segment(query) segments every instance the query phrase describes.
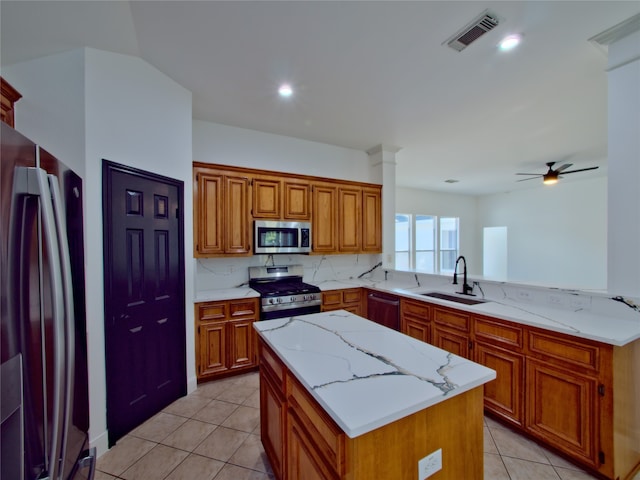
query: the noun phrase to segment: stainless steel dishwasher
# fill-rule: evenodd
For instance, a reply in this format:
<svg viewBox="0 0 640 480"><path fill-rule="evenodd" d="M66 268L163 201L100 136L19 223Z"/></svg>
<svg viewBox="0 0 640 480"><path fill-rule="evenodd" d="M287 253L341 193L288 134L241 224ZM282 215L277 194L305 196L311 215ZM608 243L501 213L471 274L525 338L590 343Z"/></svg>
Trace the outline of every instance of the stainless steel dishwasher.
<svg viewBox="0 0 640 480"><path fill-rule="evenodd" d="M399 314L399 298L393 295L372 291L368 293L367 302L367 313L368 319L398 331L400 327Z"/></svg>

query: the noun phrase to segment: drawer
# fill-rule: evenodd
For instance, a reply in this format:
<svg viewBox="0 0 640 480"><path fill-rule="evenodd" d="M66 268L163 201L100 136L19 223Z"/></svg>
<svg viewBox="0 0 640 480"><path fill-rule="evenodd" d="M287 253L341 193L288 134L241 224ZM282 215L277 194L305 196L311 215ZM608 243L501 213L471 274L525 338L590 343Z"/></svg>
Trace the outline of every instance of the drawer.
<svg viewBox="0 0 640 480"><path fill-rule="evenodd" d="M322 292L322 302L323 306L340 305L342 304L342 291L332 291L330 292Z"/></svg>
<svg viewBox="0 0 640 480"><path fill-rule="evenodd" d="M440 308L434 308L434 318L435 322L445 325L452 328L467 332L469 331L469 315L467 315L449 310L445 310Z"/></svg>
<svg viewBox="0 0 640 480"><path fill-rule="evenodd" d="M423 320L430 320L430 313L431 307L423 302L414 301L403 299L401 301L401 309L402 315L410 315L419 318Z"/></svg>
<svg viewBox="0 0 640 480"><path fill-rule="evenodd" d="M359 303L361 300L361 293L360 289L350 289L348 290L344 290L343 293L343 302L346 303Z"/></svg>
<svg viewBox="0 0 640 480"><path fill-rule="evenodd" d="M208 302L206 303L200 303L196 304L196 319L203 322L210 321L218 321L227 319L227 311L228 304L225 302Z"/></svg>
<svg viewBox="0 0 640 480"><path fill-rule="evenodd" d="M330 417L317 405L315 401L296 379L289 375L288 389L289 393L288 398L289 410L293 412L318 448L325 460L337 471L341 471L344 457L345 435Z"/></svg>
<svg viewBox="0 0 640 480"><path fill-rule="evenodd" d="M528 345L529 351L534 354L542 355L551 359L559 360L564 363L568 363L591 370L598 371L600 368L601 346L586 340L582 340L564 337L560 334L552 335L546 333L534 331L530 331Z"/></svg>
<svg viewBox="0 0 640 480"><path fill-rule="evenodd" d="M500 321L486 318L475 317L474 327L476 340L508 347L521 349L523 346L523 329L518 326Z"/></svg>
<svg viewBox="0 0 640 480"><path fill-rule="evenodd" d="M259 360L261 369L265 369L270 376L273 377L274 382L277 386L282 394L284 394L285 388L285 377L286 367L268 346L266 346L262 340L259 343Z"/></svg>
<svg viewBox="0 0 640 480"><path fill-rule="evenodd" d="M239 300L229 301L229 315L231 318L244 317L250 316L254 318L257 314L258 304L257 299L251 298L253 299Z"/></svg>

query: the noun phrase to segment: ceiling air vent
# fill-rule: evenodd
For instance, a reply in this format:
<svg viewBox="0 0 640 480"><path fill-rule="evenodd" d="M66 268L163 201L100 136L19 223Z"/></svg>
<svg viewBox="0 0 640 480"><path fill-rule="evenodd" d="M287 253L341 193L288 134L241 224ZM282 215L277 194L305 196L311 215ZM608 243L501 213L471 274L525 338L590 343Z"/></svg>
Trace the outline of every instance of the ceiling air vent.
<svg viewBox="0 0 640 480"><path fill-rule="evenodd" d="M488 11L485 11L465 27L445 42L449 46L455 50L460 52L480 37L494 28L499 24L498 17Z"/></svg>

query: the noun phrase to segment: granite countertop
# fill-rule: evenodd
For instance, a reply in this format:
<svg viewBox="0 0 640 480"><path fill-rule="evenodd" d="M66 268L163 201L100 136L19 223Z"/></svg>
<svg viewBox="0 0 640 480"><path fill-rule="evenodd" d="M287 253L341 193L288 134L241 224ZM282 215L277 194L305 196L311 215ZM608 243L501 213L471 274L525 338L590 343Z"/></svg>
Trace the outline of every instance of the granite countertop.
<svg viewBox="0 0 640 480"><path fill-rule="evenodd" d="M424 409L495 379L495 371L342 310L257 322L253 325L260 336L278 355L296 377L349 437L354 438Z"/></svg>
<svg viewBox="0 0 640 480"><path fill-rule="evenodd" d="M260 297L260 294L256 291L248 287L237 287L233 288L205 290L196 292L194 303L214 301L219 301L246 298L255 298Z"/></svg>
<svg viewBox="0 0 640 480"><path fill-rule="evenodd" d="M428 285L410 285L406 282L390 281L374 281L366 279L349 279L347 280L330 280L318 282L308 282L316 285L323 291L363 287L478 314L572 335L581 338L593 340L616 346L622 346L640 339L640 308L632 300L625 303L624 299L604 296L593 297L600 306L582 305L578 304L580 297L570 292L559 292L555 295L569 297L571 300L565 308L555 308L549 305L524 301L516 297L511 290L505 288L498 284L483 284L487 302L474 305L466 305L461 303L430 297L424 297L423 293L435 291L453 294L459 286L452 286L450 282ZM211 301L253 297L260 297L257 292L248 287L238 287L217 290L201 291L196 294L195 302ZM483 298L478 291L479 296L474 298ZM572 306L571 301L577 302Z"/></svg>

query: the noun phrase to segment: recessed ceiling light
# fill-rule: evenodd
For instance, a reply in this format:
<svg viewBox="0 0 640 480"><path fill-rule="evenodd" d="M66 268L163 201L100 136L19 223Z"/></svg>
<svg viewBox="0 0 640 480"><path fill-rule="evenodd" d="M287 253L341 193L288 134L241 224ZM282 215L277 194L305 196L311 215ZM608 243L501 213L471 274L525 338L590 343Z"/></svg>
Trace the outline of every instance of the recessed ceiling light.
<svg viewBox="0 0 640 480"><path fill-rule="evenodd" d="M513 34L515 35L510 35L502 39L499 45L500 50L507 51L512 49L516 47L522 40L522 36L518 34Z"/></svg>
<svg viewBox="0 0 640 480"><path fill-rule="evenodd" d="M281 97L286 98L291 97L293 93L293 90L290 84L283 84L279 86L278 92Z"/></svg>

